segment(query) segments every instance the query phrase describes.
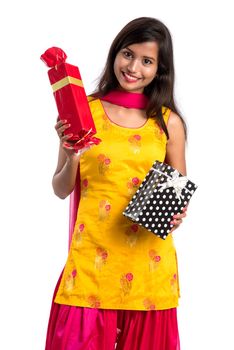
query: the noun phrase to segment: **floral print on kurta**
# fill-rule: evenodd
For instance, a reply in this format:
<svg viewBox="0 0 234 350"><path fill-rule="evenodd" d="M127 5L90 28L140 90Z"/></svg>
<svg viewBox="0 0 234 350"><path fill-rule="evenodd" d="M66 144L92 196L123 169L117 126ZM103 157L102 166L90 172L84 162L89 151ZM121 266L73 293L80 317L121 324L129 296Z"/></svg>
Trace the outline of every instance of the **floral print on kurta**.
<svg viewBox="0 0 234 350"><path fill-rule="evenodd" d="M122 275L120 279L121 291L124 297L130 294L132 288L133 278L133 274L129 272L127 273Z"/></svg>
<svg viewBox="0 0 234 350"><path fill-rule="evenodd" d="M76 269L73 269L71 273L67 275L65 282L65 291L68 292L72 291L74 287L75 283L75 279L77 275L77 273Z"/></svg>
<svg viewBox="0 0 234 350"><path fill-rule="evenodd" d="M132 177L134 178L130 178L127 183L127 186L128 192L130 195L134 195L134 194L137 190L139 186L140 182L140 179L137 177Z"/></svg>
<svg viewBox="0 0 234 350"><path fill-rule="evenodd" d="M106 263L108 255L108 253L105 249L101 247L97 247L96 251L95 262L95 268L99 270L103 269L102 268Z"/></svg>
<svg viewBox="0 0 234 350"><path fill-rule="evenodd" d="M135 246L138 238L139 232L139 226L136 224L132 224L128 226L125 231L126 236L126 240L127 244L131 247Z"/></svg>
<svg viewBox="0 0 234 350"><path fill-rule="evenodd" d="M111 205L109 201L107 200L101 200L99 203L99 219L101 220L105 220L110 214L111 209Z"/></svg>
<svg viewBox="0 0 234 350"><path fill-rule="evenodd" d="M101 305L99 297L95 295L90 295L89 297L88 295L87 301L89 306L93 308L100 308Z"/></svg>
<svg viewBox="0 0 234 350"><path fill-rule="evenodd" d="M129 146L133 153L136 154L140 153L141 145L141 139L142 139L141 135L137 134L136 134L134 135L133 135L128 138L129 144Z"/></svg>
<svg viewBox="0 0 234 350"><path fill-rule="evenodd" d="M145 298L143 301L143 304L146 310L155 310L156 308L156 307L153 301L151 301L153 300L149 298Z"/></svg>
<svg viewBox="0 0 234 350"><path fill-rule="evenodd" d="M103 154L99 154L98 157L98 166L99 172L101 175L105 175L109 170L110 168L111 160L107 155Z"/></svg>
<svg viewBox="0 0 234 350"><path fill-rule="evenodd" d="M164 161L166 150L166 141L165 134L158 134L157 127L154 119L148 119L143 127L134 129L122 127L109 121L99 100L90 101L90 106L97 132L95 136L103 140L100 144L83 153L80 159L80 176L81 194L75 227L69 253L57 294L55 299L56 303L94 308L136 310L157 310L177 307L179 295L177 263L173 238L170 233L165 241L157 237L152 233L123 216L123 212L155 160ZM170 110L163 115L166 123Z"/></svg>
<svg viewBox="0 0 234 350"><path fill-rule="evenodd" d="M85 198L87 197L88 189L88 179L84 179L81 183L81 197L85 197Z"/></svg>
<svg viewBox="0 0 234 350"><path fill-rule="evenodd" d="M74 242L74 246L78 246L80 245L82 240L82 236L84 233L85 226L82 222L81 224L79 224L75 227L73 236L74 238L73 237Z"/></svg>
<svg viewBox="0 0 234 350"><path fill-rule="evenodd" d="M155 271L159 266L160 260L161 262L161 257L158 253L158 252L153 249L150 249L149 254L149 271Z"/></svg>

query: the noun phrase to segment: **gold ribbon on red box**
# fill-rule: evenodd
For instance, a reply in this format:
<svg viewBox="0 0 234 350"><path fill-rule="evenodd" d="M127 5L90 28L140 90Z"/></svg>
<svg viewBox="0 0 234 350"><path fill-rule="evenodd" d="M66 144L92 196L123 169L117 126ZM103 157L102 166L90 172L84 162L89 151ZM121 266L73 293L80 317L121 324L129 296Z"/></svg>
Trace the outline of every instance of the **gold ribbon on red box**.
<svg viewBox="0 0 234 350"><path fill-rule="evenodd" d="M69 84L73 84L78 86L83 87L83 84L81 80L70 76L68 76L64 78L57 82L53 84L52 85L53 92L55 92L60 89Z"/></svg>

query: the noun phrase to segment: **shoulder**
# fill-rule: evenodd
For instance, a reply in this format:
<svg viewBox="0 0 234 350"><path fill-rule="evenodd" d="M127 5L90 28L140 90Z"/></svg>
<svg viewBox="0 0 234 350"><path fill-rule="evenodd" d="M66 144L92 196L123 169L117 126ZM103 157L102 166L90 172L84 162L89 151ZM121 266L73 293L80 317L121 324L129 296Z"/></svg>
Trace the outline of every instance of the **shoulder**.
<svg viewBox="0 0 234 350"><path fill-rule="evenodd" d="M179 115L172 111L170 111L167 127L169 135L169 140L167 141L166 150L166 155L165 162L173 167L179 171L183 174L186 175L186 171L185 150L185 131L183 123Z"/></svg>
<svg viewBox="0 0 234 350"><path fill-rule="evenodd" d="M176 137L185 138L185 132L184 125L180 116L171 110L169 110L169 113L167 123L167 127L170 139Z"/></svg>
<svg viewBox="0 0 234 350"><path fill-rule="evenodd" d="M181 118L178 114L174 112L169 108L165 106L162 106L162 112L165 124L166 124L168 130L169 136L179 133L183 133L185 132L184 127L184 125Z"/></svg>
<svg viewBox="0 0 234 350"><path fill-rule="evenodd" d="M100 109L100 99L91 95L87 96L88 103L92 114L98 110Z"/></svg>

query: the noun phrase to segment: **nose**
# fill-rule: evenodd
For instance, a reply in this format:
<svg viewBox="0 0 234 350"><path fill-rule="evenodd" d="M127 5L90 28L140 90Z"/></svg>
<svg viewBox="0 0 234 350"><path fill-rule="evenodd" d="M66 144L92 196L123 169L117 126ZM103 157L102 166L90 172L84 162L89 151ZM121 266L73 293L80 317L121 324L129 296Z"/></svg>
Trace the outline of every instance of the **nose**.
<svg viewBox="0 0 234 350"><path fill-rule="evenodd" d="M128 68L129 73L133 73L137 72L137 71L139 67L138 68L138 63L139 63L137 59L134 59L130 61L127 68Z"/></svg>

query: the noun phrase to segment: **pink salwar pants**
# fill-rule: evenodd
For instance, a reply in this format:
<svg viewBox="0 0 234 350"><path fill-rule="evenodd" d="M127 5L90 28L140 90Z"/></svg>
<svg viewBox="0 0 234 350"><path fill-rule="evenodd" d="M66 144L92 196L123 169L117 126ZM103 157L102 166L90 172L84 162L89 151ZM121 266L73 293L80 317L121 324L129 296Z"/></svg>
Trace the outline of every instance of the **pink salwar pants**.
<svg viewBox="0 0 234 350"><path fill-rule="evenodd" d="M180 345L177 318L177 308L162 310L144 311L99 309L62 305L52 302L51 312L48 326L46 344L45 350L180 350ZM59 280L55 290L54 297L55 297L60 280Z"/></svg>

